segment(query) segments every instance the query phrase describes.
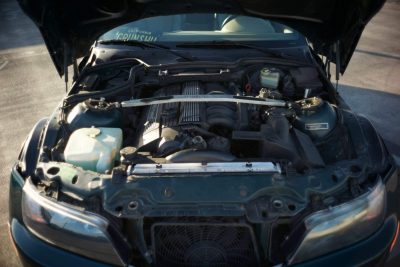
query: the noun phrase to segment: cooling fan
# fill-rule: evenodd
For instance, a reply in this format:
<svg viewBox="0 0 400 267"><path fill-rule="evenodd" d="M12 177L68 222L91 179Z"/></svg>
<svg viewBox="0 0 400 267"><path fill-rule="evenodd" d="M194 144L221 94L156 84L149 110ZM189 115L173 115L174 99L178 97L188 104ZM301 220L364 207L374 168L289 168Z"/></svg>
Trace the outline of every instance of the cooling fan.
<svg viewBox="0 0 400 267"><path fill-rule="evenodd" d="M170 218L162 222L155 223L152 227L152 239L155 256L155 266L160 267L237 267L235 266L252 267L259 266L259 258L256 244L252 228L248 225L236 219L222 218L181 217L179 218Z"/></svg>

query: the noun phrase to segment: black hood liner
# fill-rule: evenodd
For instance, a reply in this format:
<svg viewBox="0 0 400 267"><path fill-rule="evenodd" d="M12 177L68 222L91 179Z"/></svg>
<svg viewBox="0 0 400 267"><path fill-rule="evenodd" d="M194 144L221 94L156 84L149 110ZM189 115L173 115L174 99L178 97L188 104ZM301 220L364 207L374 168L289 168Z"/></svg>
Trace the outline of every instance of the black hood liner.
<svg viewBox="0 0 400 267"><path fill-rule="evenodd" d="M64 74L64 56L67 51L68 66L73 63L73 58L79 58L88 54L91 46L102 34L118 26L141 19L156 16L191 13L220 13L251 16L269 19L286 25L302 33L313 45L314 51L326 56L332 53L331 46L336 42L340 42L340 71L344 73L366 24L382 7L386 0L191 0L187 1L183 0L34 0L18 0L23 11L30 17L40 30L47 47L60 76ZM335 62L334 56L331 62Z"/></svg>

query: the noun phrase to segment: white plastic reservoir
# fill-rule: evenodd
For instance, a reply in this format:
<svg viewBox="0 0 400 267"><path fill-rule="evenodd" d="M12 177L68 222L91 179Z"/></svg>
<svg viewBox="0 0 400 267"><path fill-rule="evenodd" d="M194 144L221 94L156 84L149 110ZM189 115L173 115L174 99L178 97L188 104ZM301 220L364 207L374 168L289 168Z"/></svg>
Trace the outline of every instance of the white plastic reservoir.
<svg viewBox="0 0 400 267"><path fill-rule="evenodd" d="M76 130L71 134L64 152L65 160L66 162L75 166L81 167L85 170L89 170L104 174L107 169L111 171L114 166L114 162L120 160L120 153L118 152L122 149L123 135L122 130L118 128L108 128L102 127L96 128L83 128Z"/></svg>

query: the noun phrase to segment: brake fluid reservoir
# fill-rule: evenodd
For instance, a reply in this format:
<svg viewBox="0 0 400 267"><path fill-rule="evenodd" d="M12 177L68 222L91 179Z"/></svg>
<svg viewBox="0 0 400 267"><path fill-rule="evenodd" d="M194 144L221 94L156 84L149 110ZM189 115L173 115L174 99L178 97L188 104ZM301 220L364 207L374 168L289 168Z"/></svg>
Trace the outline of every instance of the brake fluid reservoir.
<svg viewBox="0 0 400 267"><path fill-rule="evenodd" d="M122 130L118 128L108 128L102 127L96 128L82 128L75 131L71 134L64 152L65 160L66 162L75 166L81 167L85 170L88 170L100 173L104 173L108 170L111 171L114 166L115 161L119 161L120 157L119 151L122 149L123 135Z"/></svg>
<svg viewBox="0 0 400 267"><path fill-rule="evenodd" d="M268 68L263 68L260 73L260 78L261 86L265 88L271 88L276 89L278 86L280 77L278 72L270 72L272 71Z"/></svg>

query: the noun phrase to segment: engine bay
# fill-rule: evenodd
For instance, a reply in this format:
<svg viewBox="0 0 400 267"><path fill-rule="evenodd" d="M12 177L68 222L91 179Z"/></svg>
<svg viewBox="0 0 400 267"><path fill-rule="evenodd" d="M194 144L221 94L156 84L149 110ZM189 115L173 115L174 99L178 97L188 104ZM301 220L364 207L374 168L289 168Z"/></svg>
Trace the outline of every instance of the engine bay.
<svg viewBox="0 0 400 267"><path fill-rule="evenodd" d="M102 75L93 73L82 78L73 89L80 99L83 95L101 95L98 98L90 97L83 101L79 102L71 96L65 100L65 106L59 122L64 130L63 135L52 150L53 160L66 162L89 171L110 174L114 168L122 166L124 170L137 164L150 163L158 164L173 163L258 162L272 162L276 165L288 166L298 172L302 172L308 168L321 168L336 161L351 158L351 151L345 127L341 121L341 114L332 101L332 97L324 90L316 69L311 67L293 68L288 69L255 65L232 72L228 69L220 69L219 72L186 70L173 73L160 70L158 74L141 75L135 87L131 86L114 94L107 92L126 83L133 74L125 68L114 68ZM108 133L111 128L116 130L112 134ZM89 149L85 146L94 140ZM338 144L334 140L345 140ZM107 142L108 138L117 141ZM102 89L106 93L101 96Z"/></svg>

